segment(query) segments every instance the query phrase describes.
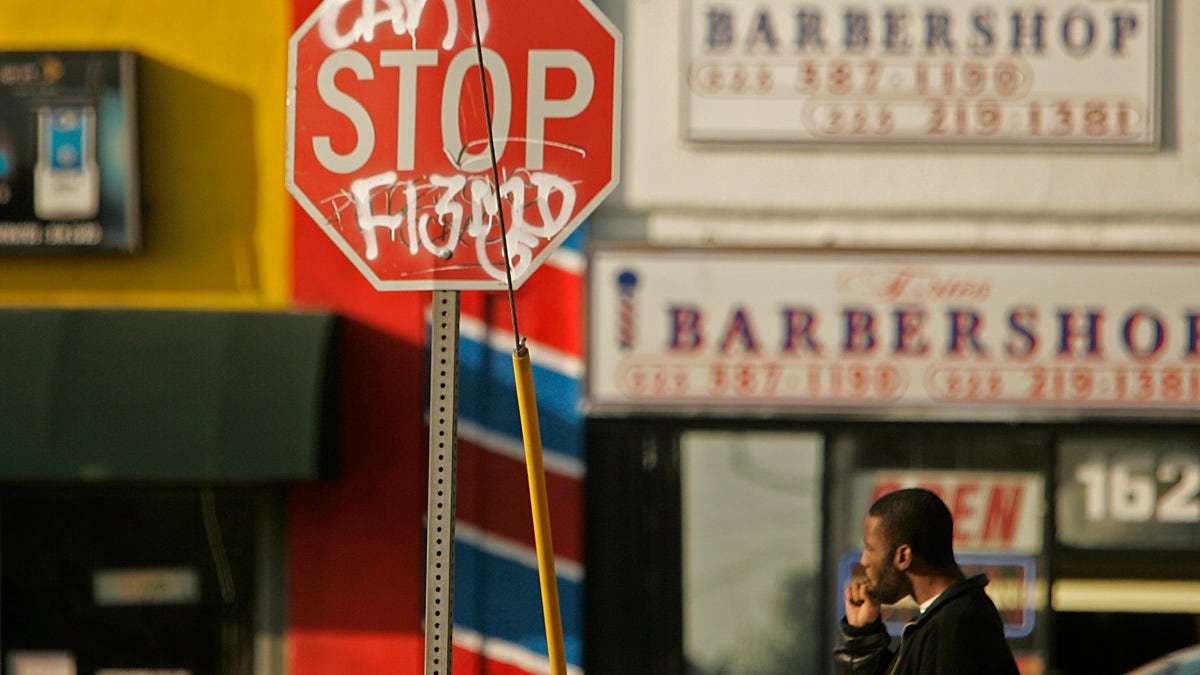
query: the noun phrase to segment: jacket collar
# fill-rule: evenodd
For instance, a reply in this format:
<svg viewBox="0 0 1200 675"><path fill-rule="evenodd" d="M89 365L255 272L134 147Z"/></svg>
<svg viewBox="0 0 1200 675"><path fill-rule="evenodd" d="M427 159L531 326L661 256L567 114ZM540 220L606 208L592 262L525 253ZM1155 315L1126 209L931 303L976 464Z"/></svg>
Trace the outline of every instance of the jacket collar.
<svg viewBox="0 0 1200 675"><path fill-rule="evenodd" d="M988 577L982 573L961 580L948 587L930 606L927 610L908 624L912 626L916 626L921 624L934 614L942 607L956 597L981 589L989 583Z"/></svg>

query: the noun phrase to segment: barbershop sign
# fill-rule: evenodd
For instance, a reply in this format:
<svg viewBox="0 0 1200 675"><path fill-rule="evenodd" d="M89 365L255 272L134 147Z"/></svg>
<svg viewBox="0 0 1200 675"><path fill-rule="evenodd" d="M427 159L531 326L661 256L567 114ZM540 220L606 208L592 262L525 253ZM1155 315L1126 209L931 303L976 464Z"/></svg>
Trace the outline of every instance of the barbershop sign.
<svg viewBox="0 0 1200 675"><path fill-rule="evenodd" d="M933 256L791 252L717 252L603 248L593 252L590 266L588 396L595 409L769 409L836 412L919 411L923 417L997 417L1129 413L1195 415L1200 407L1200 261L1180 258Z"/></svg>
<svg viewBox="0 0 1200 675"><path fill-rule="evenodd" d="M845 143L1046 144L1147 147L1158 143L1158 82L1161 0L1043 0L1038 3L930 3L897 0L689 0L685 23L684 125L686 138L697 141L812 141Z"/></svg>

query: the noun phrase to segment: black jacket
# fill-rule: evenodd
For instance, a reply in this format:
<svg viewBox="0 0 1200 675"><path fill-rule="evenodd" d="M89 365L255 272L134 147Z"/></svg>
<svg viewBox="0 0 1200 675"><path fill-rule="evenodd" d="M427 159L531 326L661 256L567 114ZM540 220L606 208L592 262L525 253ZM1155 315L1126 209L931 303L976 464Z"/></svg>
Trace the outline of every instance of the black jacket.
<svg viewBox="0 0 1200 675"><path fill-rule="evenodd" d="M842 618L843 644L834 651L838 672L856 675L1020 675L1004 635L1003 625L995 606L984 590L989 579L981 574L956 583L944 591L925 612L905 625L896 655L890 649L891 640L882 621L861 627L851 626Z"/></svg>

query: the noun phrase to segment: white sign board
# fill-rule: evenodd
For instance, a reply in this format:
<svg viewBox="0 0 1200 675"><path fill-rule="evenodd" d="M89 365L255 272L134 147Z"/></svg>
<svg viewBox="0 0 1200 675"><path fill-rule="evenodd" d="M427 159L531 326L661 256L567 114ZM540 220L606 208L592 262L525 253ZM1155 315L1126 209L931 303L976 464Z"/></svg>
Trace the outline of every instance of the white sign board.
<svg viewBox="0 0 1200 675"><path fill-rule="evenodd" d="M685 18L684 136L694 141L813 141L847 143L1053 144L1150 147L1159 140L1158 71L1160 0L1043 0L1035 4L1001 2L935 3L895 0L690 0Z"/></svg>
<svg viewBox="0 0 1200 675"><path fill-rule="evenodd" d="M1082 413L1149 412L1195 416L1200 407L1200 260L1194 258L935 256L793 252L656 251L645 249L598 249L592 253L589 284L588 397L593 408L697 410L707 408L919 412L921 417L1032 417Z"/></svg>
<svg viewBox="0 0 1200 675"><path fill-rule="evenodd" d="M116 569L98 569L93 572L93 600L99 607L142 605L197 604L201 597L200 575L195 568L120 568Z"/></svg>

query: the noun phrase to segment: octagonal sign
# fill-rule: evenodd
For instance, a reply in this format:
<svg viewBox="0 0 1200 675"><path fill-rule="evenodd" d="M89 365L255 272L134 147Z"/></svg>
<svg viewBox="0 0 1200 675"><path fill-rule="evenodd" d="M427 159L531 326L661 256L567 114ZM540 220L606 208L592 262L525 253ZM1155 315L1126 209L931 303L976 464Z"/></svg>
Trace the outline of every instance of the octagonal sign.
<svg viewBox="0 0 1200 675"><path fill-rule="evenodd" d="M518 287L612 190L618 182L620 35L610 21L588 0L325 0L291 37L289 51L287 184L291 194L378 290L455 290L504 288L506 283L505 241L513 284ZM482 89L479 64L482 59L488 90Z"/></svg>

